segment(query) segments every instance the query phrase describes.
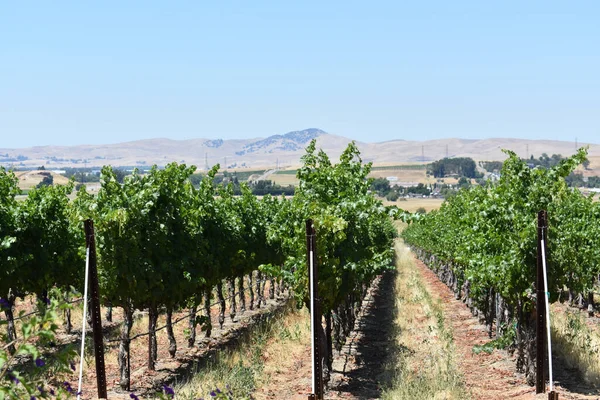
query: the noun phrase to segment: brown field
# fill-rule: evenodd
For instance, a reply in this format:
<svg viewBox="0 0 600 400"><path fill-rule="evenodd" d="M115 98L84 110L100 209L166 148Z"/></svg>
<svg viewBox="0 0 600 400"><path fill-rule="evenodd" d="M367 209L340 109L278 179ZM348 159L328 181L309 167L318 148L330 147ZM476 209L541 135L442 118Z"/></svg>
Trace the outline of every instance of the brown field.
<svg viewBox="0 0 600 400"><path fill-rule="evenodd" d="M19 187L24 190L30 189L34 187L42 181L44 177L41 173L49 173L53 176L54 180L54 184L64 185L68 183L69 179L63 176L50 171L42 171L35 170L31 171L19 171L15 172L15 174L19 180Z"/></svg>
<svg viewBox="0 0 600 400"><path fill-rule="evenodd" d="M396 170L392 169L388 170L379 170L371 171L368 177L377 178L396 177L399 184L403 185L402 183L410 182L423 183L429 183L429 179L430 181L435 182L435 178L427 178L425 170Z"/></svg>
<svg viewBox="0 0 600 400"><path fill-rule="evenodd" d="M425 169L421 170L414 170L408 169L404 170L400 170L389 164L390 169L380 169L372 171L369 175L370 178L378 178L397 177L396 181L390 183L395 184L402 186L413 185L420 183L428 184L437 183L457 184L457 178L450 178L438 179L431 176L427 177ZM286 174L276 173L268 176L274 183L284 186L291 185L297 186L298 180L294 174ZM388 166L388 165L377 164L377 167Z"/></svg>
<svg viewBox="0 0 600 400"><path fill-rule="evenodd" d="M600 174L600 157L596 156L592 156L588 158L590 162L590 163L587 169L583 168L583 166L581 166L577 168L577 172L581 172L583 176L599 176Z"/></svg>
<svg viewBox="0 0 600 400"><path fill-rule="evenodd" d="M282 186L286 186L291 185L295 186L298 185L299 181L296 177L296 175L294 174L282 174L274 173L268 177L274 184L278 184Z"/></svg>
<svg viewBox="0 0 600 400"><path fill-rule="evenodd" d="M425 198L408 198L410 199L400 200L393 202L383 199L384 205L394 205L406 211L410 212L414 212L418 209L422 207L428 212L439 209L444 200L445 199Z"/></svg>

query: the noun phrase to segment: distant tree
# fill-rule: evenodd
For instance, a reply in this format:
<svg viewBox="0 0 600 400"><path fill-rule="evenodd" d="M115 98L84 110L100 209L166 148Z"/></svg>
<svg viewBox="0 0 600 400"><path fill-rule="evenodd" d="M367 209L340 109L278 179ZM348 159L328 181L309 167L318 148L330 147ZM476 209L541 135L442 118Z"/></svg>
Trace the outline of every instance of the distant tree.
<svg viewBox="0 0 600 400"><path fill-rule="evenodd" d="M489 172L500 171L502 168L503 162L501 161L482 161L484 162L480 162L480 164L485 170Z"/></svg>
<svg viewBox="0 0 600 400"><path fill-rule="evenodd" d="M113 171L117 180L118 183L123 183L124 181L125 176L127 176L128 172L122 169L113 169Z"/></svg>
<svg viewBox="0 0 600 400"><path fill-rule="evenodd" d="M427 211L426 210L424 207L419 207L415 212L418 214L426 214Z"/></svg>
<svg viewBox="0 0 600 400"><path fill-rule="evenodd" d="M38 182L37 188L40 188L46 186L52 186L53 184L53 176L50 174L48 174L44 176L43 180L39 183Z"/></svg>
<svg viewBox="0 0 600 400"><path fill-rule="evenodd" d="M444 176L453 175L463 176L469 178L475 178L480 177L476 170L476 164L474 160L470 158L454 158L450 159L446 158L441 160L435 161L427 167L436 178L443 178Z"/></svg>
<svg viewBox="0 0 600 400"><path fill-rule="evenodd" d="M590 161L586 159L582 164L586 170L587 170L590 164Z"/></svg>
<svg viewBox="0 0 600 400"><path fill-rule="evenodd" d="M462 177L458 180L458 184L457 184L459 188L467 188L471 186L471 184L470 180L466 179L465 177Z"/></svg>
<svg viewBox="0 0 600 400"><path fill-rule="evenodd" d="M553 154L550 158L547 153L542 153L542 155L537 159L534 158L532 154L531 158L526 161L534 166L539 166L547 169L555 166L559 164L564 158L559 154Z"/></svg>
<svg viewBox="0 0 600 400"><path fill-rule="evenodd" d="M45 170L45 166L43 165L39 167L38 166L37 170Z"/></svg>
<svg viewBox="0 0 600 400"><path fill-rule="evenodd" d="M399 194L395 191L391 191L386 195L386 199L389 201L397 201L399 197Z"/></svg>
<svg viewBox="0 0 600 400"><path fill-rule="evenodd" d="M600 177L596 176L592 176L588 178L587 186L590 188L600 188Z"/></svg>
<svg viewBox="0 0 600 400"><path fill-rule="evenodd" d="M193 173L189 178L191 184L195 187L199 187L200 184L203 178L203 175L199 173Z"/></svg>
<svg viewBox="0 0 600 400"><path fill-rule="evenodd" d="M384 178L377 178L372 181L370 189L373 191L377 192L379 196L385 196L389 193L391 189L390 184L388 180Z"/></svg>
<svg viewBox="0 0 600 400"><path fill-rule="evenodd" d="M406 192L421 195L428 196L431 194L431 190L425 185L422 183L420 183L416 186L406 188Z"/></svg>

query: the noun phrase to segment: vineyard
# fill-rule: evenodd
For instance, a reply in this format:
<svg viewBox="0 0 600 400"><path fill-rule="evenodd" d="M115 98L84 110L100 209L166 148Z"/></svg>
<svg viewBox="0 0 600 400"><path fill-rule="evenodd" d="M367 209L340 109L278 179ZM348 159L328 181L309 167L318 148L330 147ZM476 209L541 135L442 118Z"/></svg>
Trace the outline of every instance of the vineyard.
<svg viewBox="0 0 600 400"><path fill-rule="evenodd" d="M102 168L100 189L94 197L82 187L71 201L73 184L32 188L23 202L14 198L19 192L14 174L3 170L0 175L0 303L5 318L0 321L3 345L0 351L0 399L43 398L67 398L74 394L73 371L79 372L75 350L81 332L72 327L84 322L81 313L87 248L83 221L94 220L100 300L105 318L104 333L110 395L171 398L174 390L168 385L197 371L201 377L209 359L232 347L244 347L244 338L271 325L283 326L291 308L310 308L307 262L306 220L314 221L317 262L319 267L318 296L323 318L318 339L325 350L323 361L331 399L347 390L361 397L407 398L424 382L424 375L451 385L450 389L419 388L426 397L448 389L449 398L468 398L466 383L478 384L459 374L439 377L441 369L453 373L465 362L475 369L477 354L504 348L515 353L516 369L530 385L536 376L535 311L538 211L547 210L548 297L551 303L564 302L587 309L590 316L595 316L594 291L600 272L600 204L567 186L565 179L586 157L585 149L551 168L531 168L509 151L499 181L458 191L438 209L425 214L409 214L395 207L386 207L369 192L371 164L363 164L356 146L352 142L335 165L312 141L296 174L300 183L292 199L265 196L259 199L244 185L236 196L230 183L214 184L218 166L208 172L197 187L189 181L196 168L173 163L144 174L135 173L120 183L110 167ZM594 353L593 330L564 312L563 335L556 336L563 349L576 343ZM265 359L267 337L260 337L258 348L246 349L248 360L234 360L222 369L253 375ZM456 302L486 325L484 342L456 322L444 323L445 317L466 319ZM430 361L434 372L413 375L419 368L403 360L397 369L383 370L412 354L418 363ZM240 391L228 398L250 398L256 389L251 378ZM83 398L94 398L91 371L84 380ZM187 387L180 392L193 397L205 395ZM586 339L579 339L572 328L578 324ZM448 286L451 299L432 279ZM453 332L464 348L454 350ZM281 338L295 336L282 327ZM424 263L413 266L413 254ZM444 308L433 298L445 298ZM421 340L421 328L431 339ZM340 373L353 364L356 371ZM462 353L462 360L456 360L453 351Z"/></svg>
<svg viewBox="0 0 600 400"><path fill-rule="evenodd" d="M587 305L590 315L594 314L593 290L600 272L600 204L576 190L567 187L565 179L586 157L586 150L580 150L576 155L549 169L537 168L531 169L512 152L504 163L499 183L461 191L443 204L439 211L434 211L403 231L403 239L413 247L418 256L453 290L457 299L463 299L475 315L479 315L488 327L489 336L496 339L488 344L488 348L515 346L517 353L517 370L524 372L529 383L533 384L535 373L535 292L540 289L535 287L537 242L537 211L547 210L549 216L548 239L548 294L550 302L565 301Z"/></svg>
<svg viewBox="0 0 600 400"><path fill-rule="evenodd" d="M131 388L131 346L133 340L147 340L147 371L155 371L158 358L157 330L165 327L168 338L168 353L174 358L179 345L174 334L174 323L187 320L186 345L193 348L197 343L197 329L210 338L215 323L225 324L226 294L232 321L237 313L255 306L255 294L260 304L267 281L271 291L292 293L298 306L308 303L304 220L311 218L318 235L319 288L330 364L333 347L340 347L352 328L357 309L371 281L394 262L393 238L397 234L389 216L402 214L384 206L368 192L370 164L363 164L353 142L341 156L339 164L333 164L325 153L317 150L313 141L308 147L298 174L300 184L292 200L265 196L259 200L244 186L240 196L234 196L232 186L213 184L219 166L214 167L195 188L188 180L196 168L173 163L161 169L155 167L146 174L135 173L120 184L110 166L101 171L101 188L94 197L81 187L73 201L68 200L74 184L33 188L23 202L15 201L19 191L14 174L2 170L0 177L0 290L5 318L2 322L5 345L0 353L0 398L51 397L60 391L65 395L74 390L62 384L58 374L68 371L72 349L64 354L56 351L58 327L52 322L58 311L65 311L65 332L71 332L70 309L66 306L83 291L86 244L83 221L94 220L98 261L98 276L101 301L111 320L113 310L121 310L118 363L120 388L127 393ZM31 377L33 384L27 385L27 356L38 365L55 355L59 360L58 369ZM144 334L132 335L135 313L142 310L147 314L148 326ZM26 299L37 299L34 311L15 317L15 304ZM211 316L212 305L219 305L218 316ZM162 314L166 325L157 326Z"/></svg>

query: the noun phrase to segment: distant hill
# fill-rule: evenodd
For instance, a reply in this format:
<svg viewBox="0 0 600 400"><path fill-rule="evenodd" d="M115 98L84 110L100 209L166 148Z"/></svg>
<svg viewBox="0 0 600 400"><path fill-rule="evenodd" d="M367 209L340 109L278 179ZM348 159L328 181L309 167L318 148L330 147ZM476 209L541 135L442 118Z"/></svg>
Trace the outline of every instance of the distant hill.
<svg viewBox="0 0 600 400"><path fill-rule="evenodd" d="M151 139L107 145L41 146L17 149L0 148L0 165L20 167L35 167L43 165L49 170L67 167L99 167L103 165L138 167L150 166L154 164L163 165L173 161L196 165L201 169L218 163L225 168L261 168L295 166L299 164L305 148L310 140L316 139L318 147L326 151L332 159L337 158L352 139L328 133L320 129L312 128L263 138L231 140L211 139L173 140L167 139ZM502 160L506 158L501 149L510 149L523 157L527 154L538 157L543 153L569 155L576 151L574 142L501 138L471 140L454 138L423 141L401 139L377 143L356 142L362 154L363 160L381 164L430 162L445 157L470 157L476 160ZM590 156L600 157L600 145L594 144L590 146Z"/></svg>

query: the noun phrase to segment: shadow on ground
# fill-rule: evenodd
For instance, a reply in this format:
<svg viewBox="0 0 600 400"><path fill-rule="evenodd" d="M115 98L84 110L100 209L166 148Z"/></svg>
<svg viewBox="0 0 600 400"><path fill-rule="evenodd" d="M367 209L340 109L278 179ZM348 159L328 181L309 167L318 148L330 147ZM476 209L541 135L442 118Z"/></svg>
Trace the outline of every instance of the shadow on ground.
<svg viewBox="0 0 600 400"><path fill-rule="evenodd" d="M380 398L382 389L390 385L395 374L386 366L392 364L401 354L410 350L400 347L396 342L397 330L394 322L398 311L394 291L397 271L390 271L383 274L371 287L363 303L363 312L355 324L355 328L338 355L334 354L333 368L328 392L345 398L352 397L363 399Z"/></svg>

